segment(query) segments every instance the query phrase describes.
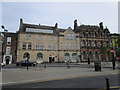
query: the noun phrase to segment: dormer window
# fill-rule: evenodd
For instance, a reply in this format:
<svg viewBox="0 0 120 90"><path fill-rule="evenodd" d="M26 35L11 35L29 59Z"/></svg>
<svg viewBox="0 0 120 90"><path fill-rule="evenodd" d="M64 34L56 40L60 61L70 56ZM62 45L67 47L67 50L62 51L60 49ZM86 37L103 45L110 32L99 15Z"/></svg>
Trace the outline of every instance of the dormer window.
<svg viewBox="0 0 120 90"><path fill-rule="evenodd" d="M65 37L66 40L74 40L75 36L74 34L66 34Z"/></svg>

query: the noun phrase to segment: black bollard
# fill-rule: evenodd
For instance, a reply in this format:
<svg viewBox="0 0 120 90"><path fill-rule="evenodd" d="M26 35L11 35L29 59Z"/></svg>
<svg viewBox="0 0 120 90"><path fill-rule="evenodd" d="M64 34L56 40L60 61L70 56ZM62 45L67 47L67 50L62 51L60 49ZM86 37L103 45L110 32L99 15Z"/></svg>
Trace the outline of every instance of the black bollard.
<svg viewBox="0 0 120 90"><path fill-rule="evenodd" d="M27 66L27 71L28 69L28 64Z"/></svg>
<svg viewBox="0 0 120 90"><path fill-rule="evenodd" d="M90 64L90 58L88 58L88 64Z"/></svg>
<svg viewBox="0 0 120 90"><path fill-rule="evenodd" d="M115 70L115 61L112 61L113 66L113 70Z"/></svg>
<svg viewBox="0 0 120 90"><path fill-rule="evenodd" d="M106 89L109 90L110 90L109 84L109 80L110 79L106 78Z"/></svg>

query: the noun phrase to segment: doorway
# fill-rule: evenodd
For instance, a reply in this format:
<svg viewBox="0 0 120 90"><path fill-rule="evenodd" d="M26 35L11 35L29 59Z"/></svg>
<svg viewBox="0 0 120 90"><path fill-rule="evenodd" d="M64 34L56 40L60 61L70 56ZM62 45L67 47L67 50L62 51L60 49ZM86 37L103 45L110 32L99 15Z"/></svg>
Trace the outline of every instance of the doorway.
<svg viewBox="0 0 120 90"><path fill-rule="evenodd" d="M10 56L7 56L5 57L6 65L10 64Z"/></svg>

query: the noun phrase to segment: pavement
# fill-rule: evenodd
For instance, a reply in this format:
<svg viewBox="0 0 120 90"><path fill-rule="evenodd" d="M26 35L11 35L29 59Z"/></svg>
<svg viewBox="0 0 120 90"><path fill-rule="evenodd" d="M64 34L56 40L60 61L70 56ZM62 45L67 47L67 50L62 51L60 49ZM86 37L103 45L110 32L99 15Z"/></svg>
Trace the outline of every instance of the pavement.
<svg viewBox="0 0 120 90"><path fill-rule="evenodd" d="M2 84L3 86L12 85L21 84L37 82L41 82L55 80L60 80L69 78L84 77L96 76L107 75L118 74L119 66L118 62L117 64L116 62L116 69L114 70L112 70L112 66L111 62L106 63L102 62L104 63L101 63L102 70L100 71L95 71L94 67L94 63L92 63L89 65L86 63L80 63L74 64L70 64L70 68L68 68L67 69L66 64L60 64L56 63L52 64L47 64L47 68L44 68L44 65L39 67L29 67L28 71L26 68L27 67L21 68L2 68Z"/></svg>

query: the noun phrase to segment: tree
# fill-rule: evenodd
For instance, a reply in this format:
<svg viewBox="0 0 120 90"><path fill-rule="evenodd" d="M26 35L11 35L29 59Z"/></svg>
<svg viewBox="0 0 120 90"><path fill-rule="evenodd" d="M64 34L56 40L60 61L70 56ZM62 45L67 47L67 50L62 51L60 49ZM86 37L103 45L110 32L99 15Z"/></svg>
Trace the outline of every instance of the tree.
<svg viewBox="0 0 120 90"><path fill-rule="evenodd" d="M101 50L102 58L100 59L105 60L107 59L107 62L109 58L110 59L111 58L110 47L101 47ZM108 59L105 57L108 56Z"/></svg>

